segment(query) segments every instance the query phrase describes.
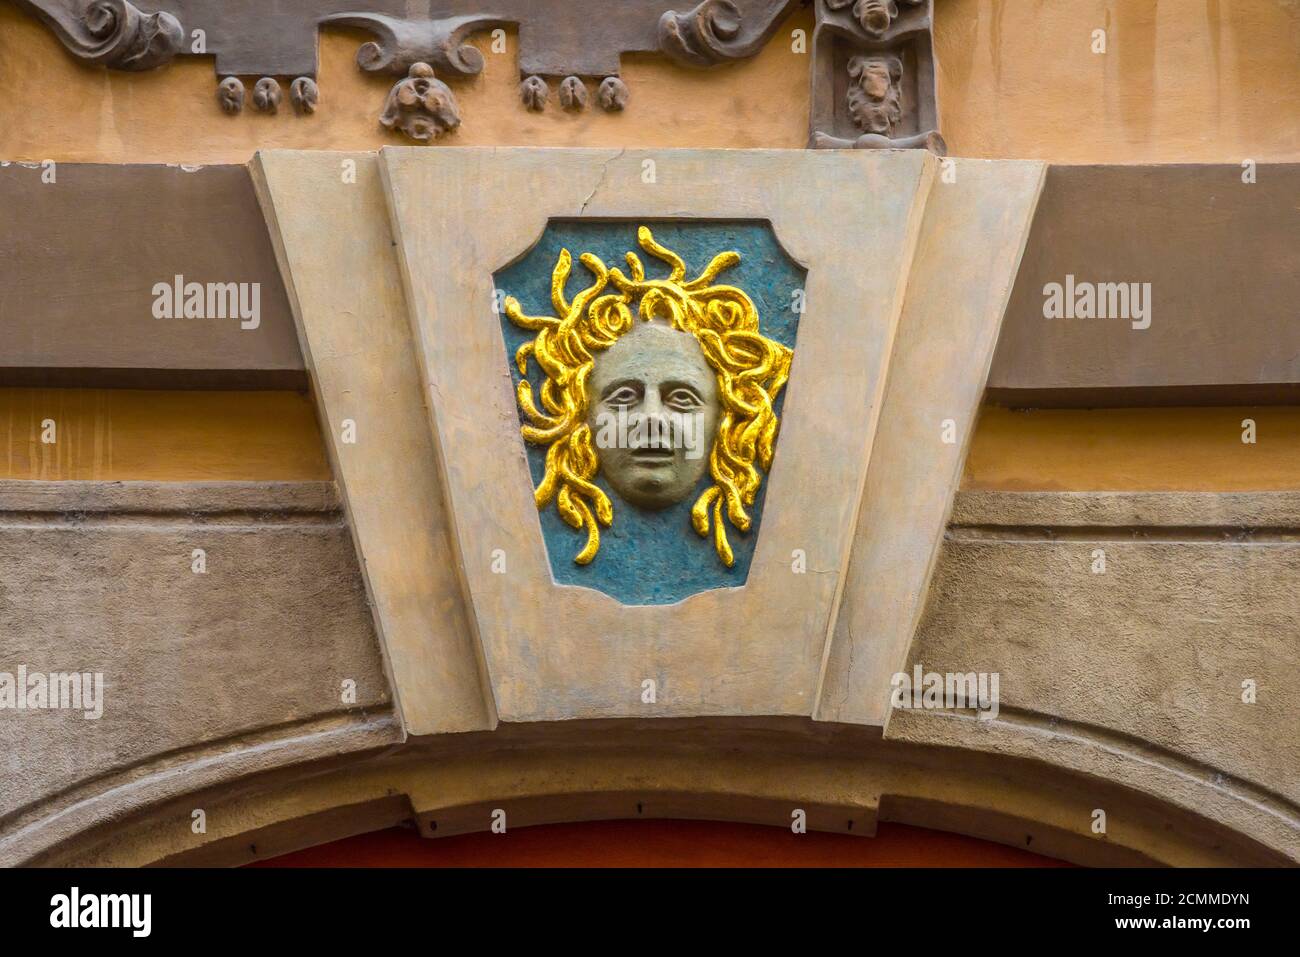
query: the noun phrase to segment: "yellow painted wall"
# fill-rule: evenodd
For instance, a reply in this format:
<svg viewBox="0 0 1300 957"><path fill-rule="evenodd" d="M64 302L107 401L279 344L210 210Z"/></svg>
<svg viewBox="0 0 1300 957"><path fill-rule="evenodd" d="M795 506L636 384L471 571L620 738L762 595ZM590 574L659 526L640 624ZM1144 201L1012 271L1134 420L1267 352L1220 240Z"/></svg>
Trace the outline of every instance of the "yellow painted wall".
<svg viewBox="0 0 1300 957"><path fill-rule="evenodd" d="M30 480L274 481L279 480L327 480L332 477L309 398L292 392L225 392L0 388L0 478ZM54 444L42 443L45 419L55 422Z"/></svg>
<svg viewBox="0 0 1300 957"><path fill-rule="evenodd" d="M954 156L1036 158L1065 163L1300 161L1300 0L937 0L935 33L942 128ZM0 0L0 159L117 162L245 162L258 147L369 149L406 141L379 128L377 120L393 78L366 75L355 66L355 51L369 36L356 30L327 30L321 36L321 108L313 117L297 117L287 102L276 117L259 114L249 105L241 116L227 117L215 103L216 80L210 58L183 58L151 74L118 73L80 65L36 21ZM809 57L791 50L791 30L812 28L811 10L798 9L756 59L706 72L681 68L658 56L632 55L623 62L632 101L623 114L607 114L596 107L571 115L552 103L543 114L530 113L518 102L515 36L503 54L486 53L487 68L478 78L450 81L462 107L463 126L442 144L802 148L808 139ZM1091 53L1092 30L1107 30L1107 53ZM487 37L475 40L487 52Z"/></svg>
<svg viewBox="0 0 1300 957"><path fill-rule="evenodd" d="M982 411L967 461L963 484L966 489L1014 491L1258 491L1300 489L1300 407L1174 408L1016 411L989 406ZM1255 444L1244 444L1242 422L1250 418L1256 423Z"/></svg>

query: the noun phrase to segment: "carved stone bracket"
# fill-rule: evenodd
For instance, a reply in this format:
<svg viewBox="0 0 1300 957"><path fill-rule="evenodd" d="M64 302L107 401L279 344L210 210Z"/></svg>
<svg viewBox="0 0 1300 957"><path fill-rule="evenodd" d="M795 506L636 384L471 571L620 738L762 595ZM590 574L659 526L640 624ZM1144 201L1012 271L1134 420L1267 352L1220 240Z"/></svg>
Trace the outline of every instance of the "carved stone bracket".
<svg viewBox="0 0 1300 957"><path fill-rule="evenodd" d="M943 156L947 149L939 130L932 31L932 0L818 0L813 43L813 79L809 146L819 148L899 149L924 148Z"/></svg>

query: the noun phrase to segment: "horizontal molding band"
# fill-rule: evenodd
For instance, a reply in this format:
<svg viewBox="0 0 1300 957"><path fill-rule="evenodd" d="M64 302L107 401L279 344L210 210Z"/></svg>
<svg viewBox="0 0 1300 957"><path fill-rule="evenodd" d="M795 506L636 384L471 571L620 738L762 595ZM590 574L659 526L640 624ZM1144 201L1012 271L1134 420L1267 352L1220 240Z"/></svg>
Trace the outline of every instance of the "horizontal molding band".
<svg viewBox="0 0 1300 957"><path fill-rule="evenodd" d="M1294 303L1300 300L1300 215L1293 202L1300 189L1300 164L1260 164L1255 184L1242 184L1238 165L1051 166L1012 294L988 383L993 401L1017 407L1300 403L1300 323L1294 322ZM0 169L0 265L0 287L10 291L0 305L0 341L7 343L0 385L103 388L304 389L307 381L289 304L246 166L182 167L59 163L58 186L41 183L41 169L14 163ZM258 328L244 331L237 320L162 320L152 317L152 288L177 276L191 283L259 283L261 312ZM1043 287L1070 277L1086 283L1151 283L1150 328L1136 329L1126 319L1045 319ZM69 263L77 267L77 283L68 283Z"/></svg>
<svg viewBox="0 0 1300 957"><path fill-rule="evenodd" d="M102 368L39 368L6 366L0 368L0 387L51 389L140 389L163 390L250 391L284 391L305 392L309 387L308 376L303 368L221 369L179 369L136 367Z"/></svg>
<svg viewBox="0 0 1300 957"><path fill-rule="evenodd" d="M1017 409L1051 408L1096 409L1139 407L1153 407L1300 406L1300 382L1259 383L1209 384L1154 387L1068 388L1011 388L992 385L986 390L986 400L991 404Z"/></svg>
<svg viewBox="0 0 1300 957"><path fill-rule="evenodd" d="M1084 532L1103 530L1114 536L1117 532L1132 532L1135 537L1168 536L1179 533L1206 537L1206 541L1240 538L1243 531L1278 535L1294 534L1300 527L1300 492L1292 491L1239 493L1179 492L1027 492L964 491L957 494L949 524L950 535L961 536L975 530L997 531L1003 538L1009 529L1045 529Z"/></svg>
<svg viewBox="0 0 1300 957"><path fill-rule="evenodd" d="M68 513L90 515L126 515L216 517L238 514L271 515L320 515L335 517L342 512L336 485L331 481L279 482L126 482L0 480L0 523L12 518L28 520L35 515Z"/></svg>

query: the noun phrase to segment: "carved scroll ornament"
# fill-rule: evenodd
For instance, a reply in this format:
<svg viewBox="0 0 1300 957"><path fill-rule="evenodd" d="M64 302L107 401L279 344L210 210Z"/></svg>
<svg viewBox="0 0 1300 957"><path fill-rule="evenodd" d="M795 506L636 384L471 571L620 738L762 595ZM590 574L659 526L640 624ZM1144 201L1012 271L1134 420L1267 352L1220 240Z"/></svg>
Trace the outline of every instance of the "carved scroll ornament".
<svg viewBox="0 0 1300 957"><path fill-rule="evenodd" d="M376 35L377 39L363 44L357 54L358 66L365 71L404 74L417 62L427 63L442 74L466 77L476 75L483 70L485 63L482 53L465 39L472 33L506 23L495 16L477 15L458 16L439 20L406 20L375 13L345 13L324 17L320 22L324 25L338 25L360 27Z"/></svg>
<svg viewBox="0 0 1300 957"><path fill-rule="evenodd" d="M15 0L19 6L33 13L50 27L69 51L88 63L129 71L148 70L165 64L180 52L185 36L180 21L170 12L144 13L128 0Z"/></svg>

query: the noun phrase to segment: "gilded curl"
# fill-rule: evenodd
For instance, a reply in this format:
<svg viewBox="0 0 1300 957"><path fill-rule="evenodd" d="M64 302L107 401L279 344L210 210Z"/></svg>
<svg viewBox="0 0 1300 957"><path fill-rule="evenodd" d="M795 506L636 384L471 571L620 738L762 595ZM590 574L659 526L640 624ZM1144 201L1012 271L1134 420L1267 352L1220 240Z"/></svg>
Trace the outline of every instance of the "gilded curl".
<svg viewBox="0 0 1300 957"><path fill-rule="evenodd" d="M743 533L751 528L750 512L765 473L771 467L779 424L774 405L788 377L793 350L760 334L757 310L749 296L737 287L713 283L720 273L740 263L739 252L718 253L700 275L688 282L684 260L655 241L649 228L638 229L638 243L644 251L667 264L671 273L664 279L647 279L642 259L632 250L625 254L629 275L586 252L579 257L594 281L569 301L564 292L573 266L569 250L562 250L552 275L551 300L556 316L526 316L514 296L505 298L504 309L509 321L537 335L518 349L514 358L522 377L517 388L517 401L527 421L520 430L526 441L547 447L544 477L534 493L539 510L554 500L559 514L568 525L587 534L586 544L574 558L578 565L592 562L600 546L600 528L612 525L613 507L608 496L594 481L599 468L597 449L587 418L590 399L588 384L598 353L608 349L637 321L661 321L694 337L719 386L720 418L708 461L712 484L698 497L691 510L692 526L701 537L711 537L719 558L729 568L735 563L724 520ZM529 360L536 363L543 376L536 394L528 378Z"/></svg>

